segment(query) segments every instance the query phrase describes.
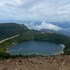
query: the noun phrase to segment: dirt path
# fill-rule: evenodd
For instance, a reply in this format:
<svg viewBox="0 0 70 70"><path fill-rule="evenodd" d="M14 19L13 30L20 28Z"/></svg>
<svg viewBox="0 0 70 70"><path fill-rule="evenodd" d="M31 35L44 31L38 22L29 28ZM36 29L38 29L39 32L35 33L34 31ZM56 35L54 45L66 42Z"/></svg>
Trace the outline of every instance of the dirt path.
<svg viewBox="0 0 70 70"><path fill-rule="evenodd" d="M3 40L0 41L0 43L2 43L8 40L15 38L19 36L19 34L14 36L13 36L9 38L7 38Z"/></svg>
<svg viewBox="0 0 70 70"><path fill-rule="evenodd" d="M42 57L30 58L26 59L20 58L13 59L3 60L0 61L0 70L70 70L70 56L61 56L51 57L47 56L49 57Z"/></svg>

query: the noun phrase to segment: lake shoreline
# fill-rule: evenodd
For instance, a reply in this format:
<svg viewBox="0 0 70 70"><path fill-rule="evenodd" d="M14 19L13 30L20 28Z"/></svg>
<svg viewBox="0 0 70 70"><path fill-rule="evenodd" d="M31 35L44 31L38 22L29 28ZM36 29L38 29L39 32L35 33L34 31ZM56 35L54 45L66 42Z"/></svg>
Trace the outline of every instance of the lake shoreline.
<svg viewBox="0 0 70 70"><path fill-rule="evenodd" d="M62 55L64 52L65 45L64 44L60 44L60 45L63 49L61 53Z"/></svg>
<svg viewBox="0 0 70 70"><path fill-rule="evenodd" d="M64 53L64 51L65 45L63 44L58 44L63 48L61 52L54 54L55 55L60 55Z"/></svg>
<svg viewBox="0 0 70 70"><path fill-rule="evenodd" d="M27 43L29 42L29 43L34 44L34 45L32 45L32 47L30 46L30 48L26 46L28 48L31 50L30 48L33 48L33 51L35 51L33 47L34 45L37 45L41 47L38 47L38 49L39 49L37 52L30 52L30 53L25 53L26 51L24 53L21 53L19 51L20 55L32 55L32 54L36 54L37 55L49 56L49 55L58 55L58 54L61 54L64 48L63 48L64 45L63 44L60 44L60 45L57 44L51 43L50 42L42 42L44 44L46 43L47 45L43 45L47 47L44 47L39 45L40 44L40 42L37 43L36 41L35 42L34 41L28 41ZM48 48L48 46L53 49L53 52L50 50L50 53L48 53L48 50L46 50L46 53L44 54L44 52L43 53L41 51L38 51L42 49L45 48L43 51L45 51L46 48ZM57 52L54 50L56 48L56 45L58 48L59 46L62 47L62 50L58 52ZM6 50L6 53L10 54L10 55L19 55L18 53L17 54L13 54L16 53L15 51L14 53L10 53ZM14 48L14 46L11 47L12 48L13 47L14 50L13 51L16 50L16 48L17 48L18 51L18 47L17 46L15 46L16 48ZM23 47L26 42L25 43L24 42L19 45L23 45ZM35 46L35 50L37 47ZM48 45L48 44L51 44L51 45ZM52 47L50 47L52 45ZM21 49L19 48L19 50ZM11 51L10 49L9 51ZM40 48L42 48L40 49ZM23 43L24 43L24 44ZM42 44L41 44L42 45ZM58 45L58 46L57 45ZM22 47L21 48L22 48ZM52 47L53 47L53 48ZM57 51L58 51L58 50Z"/></svg>

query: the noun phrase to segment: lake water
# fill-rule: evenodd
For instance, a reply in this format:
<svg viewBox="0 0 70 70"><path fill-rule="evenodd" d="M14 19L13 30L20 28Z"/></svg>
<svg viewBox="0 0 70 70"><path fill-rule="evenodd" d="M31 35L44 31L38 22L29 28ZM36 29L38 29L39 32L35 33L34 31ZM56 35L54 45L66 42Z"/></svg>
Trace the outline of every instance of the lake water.
<svg viewBox="0 0 70 70"><path fill-rule="evenodd" d="M12 46L9 48L8 47L7 53L11 54L12 55L17 55L21 54L21 55L34 54L34 53L37 54L48 55L52 55L60 52L64 49L59 45L47 42L42 42L32 41L28 41L26 42L25 42Z"/></svg>

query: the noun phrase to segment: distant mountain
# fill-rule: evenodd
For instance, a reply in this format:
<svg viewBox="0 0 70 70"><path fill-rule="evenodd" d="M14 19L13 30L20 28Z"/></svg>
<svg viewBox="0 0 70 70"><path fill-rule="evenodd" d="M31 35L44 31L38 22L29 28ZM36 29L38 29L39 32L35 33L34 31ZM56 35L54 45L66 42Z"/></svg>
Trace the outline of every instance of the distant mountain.
<svg viewBox="0 0 70 70"><path fill-rule="evenodd" d="M55 32L69 36L70 36L70 21L64 22L44 22L46 21L41 22L37 21L38 22L25 23L24 23L29 29L41 31L46 32L48 31Z"/></svg>
<svg viewBox="0 0 70 70"><path fill-rule="evenodd" d="M70 28L70 21L65 21L67 22L50 22L53 24L65 29L68 28Z"/></svg>

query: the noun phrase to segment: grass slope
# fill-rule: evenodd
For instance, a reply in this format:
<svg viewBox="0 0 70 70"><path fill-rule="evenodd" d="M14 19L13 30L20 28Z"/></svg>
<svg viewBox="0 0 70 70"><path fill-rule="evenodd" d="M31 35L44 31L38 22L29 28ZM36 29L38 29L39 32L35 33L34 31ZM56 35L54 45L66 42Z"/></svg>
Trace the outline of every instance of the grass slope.
<svg viewBox="0 0 70 70"><path fill-rule="evenodd" d="M0 23L0 40L2 40L9 37L14 36L18 34L20 34L24 33L24 32L29 30L27 27L22 24L10 23Z"/></svg>

